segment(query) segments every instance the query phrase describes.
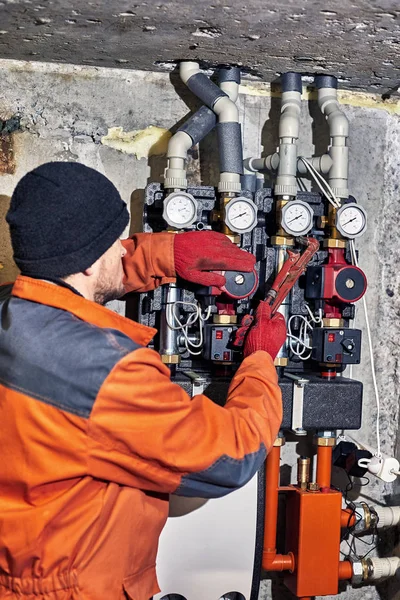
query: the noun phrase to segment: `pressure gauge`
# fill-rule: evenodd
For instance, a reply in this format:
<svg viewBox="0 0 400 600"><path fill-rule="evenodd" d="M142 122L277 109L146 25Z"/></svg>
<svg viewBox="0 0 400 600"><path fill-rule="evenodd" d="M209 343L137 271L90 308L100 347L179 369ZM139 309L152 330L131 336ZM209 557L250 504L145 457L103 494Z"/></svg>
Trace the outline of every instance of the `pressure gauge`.
<svg viewBox="0 0 400 600"><path fill-rule="evenodd" d="M336 227L342 236L349 238L353 238L361 236L366 231L367 221L367 216L365 210L357 204L353 203L344 204L337 212L336 217Z"/></svg>
<svg viewBox="0 0 400 600"><path fill-rule="evenodd" d="M236 197L229 201L229 202L225 207L225 223L231 231L241 234L252 231L257 224L257 208L253 201L245 197Z"/></svg>
<svg viewBox="0 0 400 600"><path fill-rule="evenodd" d="M173 192L166 197L163 204L163 218L172 228L181 229L190 226L197 220L197 212L198 204L194 197L190 194L185 192Z"/></svg>
<svg viewBox="0 0 400 600"><path fill-rule="evenodd" d="M294 200L287 202L282 209L281 220L281 225L288 234L295 236L304 235L312 229L313 223L313 210L309 204L300 200Z"/></svg>

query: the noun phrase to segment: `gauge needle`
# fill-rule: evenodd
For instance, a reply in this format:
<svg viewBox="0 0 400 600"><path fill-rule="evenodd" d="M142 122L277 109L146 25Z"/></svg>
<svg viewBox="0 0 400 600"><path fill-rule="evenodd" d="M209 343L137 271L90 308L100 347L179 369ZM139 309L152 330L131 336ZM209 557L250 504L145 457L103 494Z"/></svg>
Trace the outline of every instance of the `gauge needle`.
<svg viewBox="0 0 400 600"><path fill-rule="evenodd" d="M357 219L357 217L355 217L351 219L342 225L342 227L344 227L353 221Z"/></svg>
<svg viewBox="0 0 400 600"><path fill-rule="evenodd" d="M287 222L289 223L287 224L289 224L294 221L302 217L304 215L299 214L301 215L299 215L291 220Z"/></svg>
<svg viewBox="0 0 400 600"><path fill-rule="evenodd" d="M247 214L247 212L244 212L240 214L233 217L232 216L232 220L238 218Z"/></svg>

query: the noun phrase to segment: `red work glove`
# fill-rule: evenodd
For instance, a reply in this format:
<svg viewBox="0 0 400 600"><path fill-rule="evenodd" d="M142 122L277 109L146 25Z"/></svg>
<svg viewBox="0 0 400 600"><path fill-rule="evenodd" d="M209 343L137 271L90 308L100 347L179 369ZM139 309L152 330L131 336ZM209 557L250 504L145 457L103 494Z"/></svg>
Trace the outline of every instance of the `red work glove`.
<svg viewBox="0 0 400 600"><path fill-rule="evenodd" d="M258 350L263 350L269 353L273 360L275 358L286 339L286 325L283 315L276 313L271 319L271 308L269 304L264 301L261 301L256 311L253 324L250 327L245 339L244 346L244 356L246 357Z"/></svg>
<svg viewBox="0 0 400 600"><path fill-rule="evenodd" d="M226 282L225 277L211 271L233 271L252 272L256 261L253 255L240 249L223 234L213 231L199 231L197 232L188 232L175 235L174 247L175 269L178 276L188 281L205 286L222 287Z"/></svg>

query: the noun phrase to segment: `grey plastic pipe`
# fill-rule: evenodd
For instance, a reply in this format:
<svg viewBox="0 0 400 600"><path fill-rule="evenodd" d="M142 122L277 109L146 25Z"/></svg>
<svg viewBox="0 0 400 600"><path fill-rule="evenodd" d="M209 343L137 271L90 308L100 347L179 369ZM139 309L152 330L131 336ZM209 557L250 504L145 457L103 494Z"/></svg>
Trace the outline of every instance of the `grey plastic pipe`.
<svg viewBox="0 0 400 600"><path fill-rule="evenodd" d="M204 74L200 72L198 63L192 62L181 62L180 67L180 75L182 80L195 95L214 111L218 118L217 133L218 133L221 169L221 174L218 189L223 192L236 192L241 190L240 177L242 170L242 152L241 133L239 121L239 114L235 102L230 96L236 99L238 91L237 75L232 71L235 75L228 79L222 75L219 80L225 90L215 84Z"/></svg>
<svg viewBox="0 0 400 600"><path fill-rule="evenodd" d="M329 154L333 163L328 174L328 181L335 195L340 198L347 198L349 194L348 189L348 174L349 152L347 144L349 133L349 122L340 107L337 96L337 78L329 76L315 76L315 82L317 89L319 107L326 118L329 126L331 143L329 150Z"/></svg>
<svg viewBox="0 0 400 600"><path fill-rule="evenodd" d="M164 187L172 189L187 189L186 171L187 153L192 146L198 143L215 127L217 120L215 113L205 106L203 106L190 117L178 130L170 139L167 152L168 164L165 174L164 181Z"/></svg>
<svg viewBox="0 0 400 600"><path fill-rule="evenodd" d="M296 183L298 147L297 146L299 136L301 101L302 85L301 74L289 72L282 75L281 81L282 87L281 115L279 126L279 163L277 171L277 176L274 190L276 195L283 196L295 197L297 192L297 181Z"/></svg>

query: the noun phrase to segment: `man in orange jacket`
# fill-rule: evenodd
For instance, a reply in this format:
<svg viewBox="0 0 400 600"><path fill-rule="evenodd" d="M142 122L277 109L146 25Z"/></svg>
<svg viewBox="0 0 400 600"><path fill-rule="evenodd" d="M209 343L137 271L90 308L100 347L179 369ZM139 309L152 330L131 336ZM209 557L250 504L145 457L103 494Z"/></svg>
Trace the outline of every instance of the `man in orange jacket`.
<svg viewBox="0 0 400 600"><path fill-rule="evenodd" d="M232 380L225 407L219 407L202 394L191 398L170 379L170 373L156 352L146 347L156 331L109 311L101 304L128 291L145 291L175 280L176 275L207 285L221 286L225 281L211 270L251 270L255 259L232 244L221 233L137 234L122 243L118 240L128 222L128 211L112 182L95 171L75 163L48 163L25 175L15 189L8 216L15 260L22 273L13 284L0 287L0 419L1 423L0 504L0 598L63 600L147 600L158 591L155 567L158 538L167 518L169 493L210 498L224 495L247 483L261 465L278 432L282 416L281 397L272 360L285 339L285 323L279 316L270 320L267 306L262 305L245 342L245 359Z"/></svg>

